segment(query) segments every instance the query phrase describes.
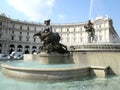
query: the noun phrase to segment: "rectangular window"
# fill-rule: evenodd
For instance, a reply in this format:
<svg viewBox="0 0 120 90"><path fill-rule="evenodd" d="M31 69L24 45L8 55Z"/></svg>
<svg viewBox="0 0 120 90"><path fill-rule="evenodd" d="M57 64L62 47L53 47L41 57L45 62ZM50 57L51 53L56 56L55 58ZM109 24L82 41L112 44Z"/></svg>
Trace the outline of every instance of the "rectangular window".
<svg viewBox="0 0 120 90"><path fill-rule="evenodd" d="M29 41L29 37L26 37L26 41Z"/></svg>
<svg viewBox="0 0 120 90"><path fill-rule="evenodd" d="M80 31L80 35L82 36L83 32Z"/></svg>
<svg viewBox="0 0 120 90"><path fill-rule="evenodd" d="M19 41L22 41L22 37L19 37Z"/></svg>
<svg viewBox="0 0 120 90"><path fill-rule="evenodd" d="M61 31L62 33L62 29L61 27Z"/></svg>
<svg viewBox="0 0 120 90"><path fill-rule="evenodd" d="M82 32L82 27L80 29Z"/></svg>
<svg viewBox="0 0 120 90"><path fill-rule="evenodd" d="M76 29L74 27L74 32L76 32Z"/></svg>
<svg viewBox="0 0 120 90"><path fill-rule="evenodd" d="M67 29L67 32L69 32L69 29Z"/></svg>
<svg viewBox="0 0 120 90"><path fill-rule="evenodd" d="M67 42L69 42L69 38L67 38Z"/></svg>
<svg viewBox="0 0 120 90"><path fill-rule="evenodd" d="M15 25L13 25L13 30L15 27Z"/></svg>
<svg viewBox="0 0 120 90"><path fill-rule="evenodd" d="M11 40L14 40L14 36L11 36Z"/></svg>
<svg viewBox="0 0 120 90"><path fill-rule="evenodd" d="M69 33L67 33L67 37L69 37Z"/></svg>
<svg viewBox="0 0 120 90"><path fill-rule="evenodd" d="M99 25L99 28L101 28L101 25Z"/></svg>
<svg viewBox="0 0 120 90"><path fill-rule="evenodd" d="M34 42L36 42L36 38L34 38Z"/></svg>
<svg viewBox="0 0 120 90"><path fill-rule="evenodd" d="M82 38L80 38L80 39L82 43Z"/></svg>
<svg viewBox="0 0 120 90"><path fill-rule="evenodd" d="M2 25L2 22L0 22L0 25Z"/></svg>
<svg viewBox="0 0 120 90"><path fill-rule="evenodd" d="M59 35L62 37L62 34Z"/></svg>
<svg viewBox="0 0 120 90"><path fill-rule="evenodd" d="M75 41L75 36L73 39L74 43Z"/></svg>
<svg viewBox="0 0 120 90"><path fill-rule="evenodd" d="M99 35L103 34L102 33L101 29L99 32Z"/></svg>
<svg viewBox="0 0 120 90"><path fill-rule="evenodd" d="M27 30L29 30L29 27L27 27Z"/></svg>
<svg viewBox="0 0 120 90"><path fill-rule="evenodd" d="M100 35L99 38L100 41L102 41L102 35Z"/></svg>
<svg viewBox="0 0 120 90"><path fill-rule="evenodd" d="M74 38L76 35L76 33L74 33Z"/></svg>
<svg viewBox="0 0 120 90"><path fill-rule="evenodd" d="M2 37L1 33L0 35L0 39Z"/></svg>
<svg viewBox="0 0 120 90"><path fill-rule="evenodd" d="M22 26L20 26L21 31L22 30Z"/></svg>
<svg viewBox="0 0 120 90"><path fill-rule="evenodd" d="M22 32L20 32L20 35L22 35Z"/></svg>
<svg viewBox="0 0 120 90"><path fill-rule="evenodd" d="M14 31L12 31L12 34L14 34Z"/></svg>
<svg viewBox="0 0 120 90"><path fill-rule="evenodd" d="M27 32L27 35L29 35L29 32Z"/></svg>

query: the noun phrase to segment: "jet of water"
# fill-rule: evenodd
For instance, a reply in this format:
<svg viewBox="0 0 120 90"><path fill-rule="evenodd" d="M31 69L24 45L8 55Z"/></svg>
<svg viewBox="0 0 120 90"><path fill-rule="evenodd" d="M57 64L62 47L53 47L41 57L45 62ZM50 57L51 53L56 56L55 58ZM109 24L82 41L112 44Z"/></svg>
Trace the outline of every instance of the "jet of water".
<svg viewBox="0 0 120 90"><path fill-rule="evenodd" d="M90 1L90 5L89 16L89 21L91 18L92 12L93 0Z"/></svg>

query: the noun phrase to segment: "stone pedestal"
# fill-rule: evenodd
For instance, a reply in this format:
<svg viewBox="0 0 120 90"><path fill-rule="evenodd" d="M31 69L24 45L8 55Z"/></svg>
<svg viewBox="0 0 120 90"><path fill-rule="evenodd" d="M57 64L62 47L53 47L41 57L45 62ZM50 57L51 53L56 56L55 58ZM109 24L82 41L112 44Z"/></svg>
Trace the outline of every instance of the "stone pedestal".
<svg viewBox="0 0 120 90"><path fill-rule="evenodd" d="M91 71L90 72L91 76L97 76L95 77L105 78L107 76L108 70L109 67L103 67L95 66L91 66Z"/></svg>
<svg viewBox="0 0 120 90"><path fill-rule="evenodd" d="M36 54L24 54L24 61L37 61L38 55Z"/></svg>
<svg viewBox="0 0 120 90"><path fill-rule="evenodd" d="M72 63L73 59L72 61L72 56L68 53L64 54L54 53L48 53L42 52L38 54L25 54L24 57L24 61L39 61L40 64L67 64Z"/></svg>

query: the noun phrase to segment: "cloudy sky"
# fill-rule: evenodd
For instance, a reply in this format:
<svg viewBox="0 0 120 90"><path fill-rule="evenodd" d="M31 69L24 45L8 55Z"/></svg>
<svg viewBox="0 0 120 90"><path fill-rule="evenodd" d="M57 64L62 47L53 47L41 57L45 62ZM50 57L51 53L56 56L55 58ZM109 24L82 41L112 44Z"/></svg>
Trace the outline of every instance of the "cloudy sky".
<svg viewBox="0 0 120 90"><path fill-rule="evenodd" d="M51 22L54 23L64 23L81 22L88 21L88 19L94 19L99 16L104 16L102 17L108 16L113 19L113 23L115 28L119 35L120 35L120 14L119 9L120 5L120 0L0 0L0 13L5 13L7 17L8 16L15 19L19 19L24 21L25 20L27 21L42 22L45 20L43 19L51 19Z"/></svg>

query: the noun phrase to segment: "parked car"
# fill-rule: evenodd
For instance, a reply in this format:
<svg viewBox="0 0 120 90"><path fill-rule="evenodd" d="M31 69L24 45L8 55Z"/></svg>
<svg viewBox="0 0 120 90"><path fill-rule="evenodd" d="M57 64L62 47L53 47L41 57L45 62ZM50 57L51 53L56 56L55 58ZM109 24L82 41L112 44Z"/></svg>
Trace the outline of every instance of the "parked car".
<svg viewBox="0 0 120 90"><path fill-rule="evenodd" d="M8 59L23 59L23 54L24 53L20 52L13 51L8 57Z"/></svg>
<svg viewBox="0 0 120 90"><path fill-rule="evenodd" d="M8 55L6 54L0 54L0 60L7 60L8 59Z"/></svg>
<svg viewBox="0 0 120 90"><path fill-rule="evenodd" d="M15 54L14 59L23 59L23 55L16 55Z"/></svg>

